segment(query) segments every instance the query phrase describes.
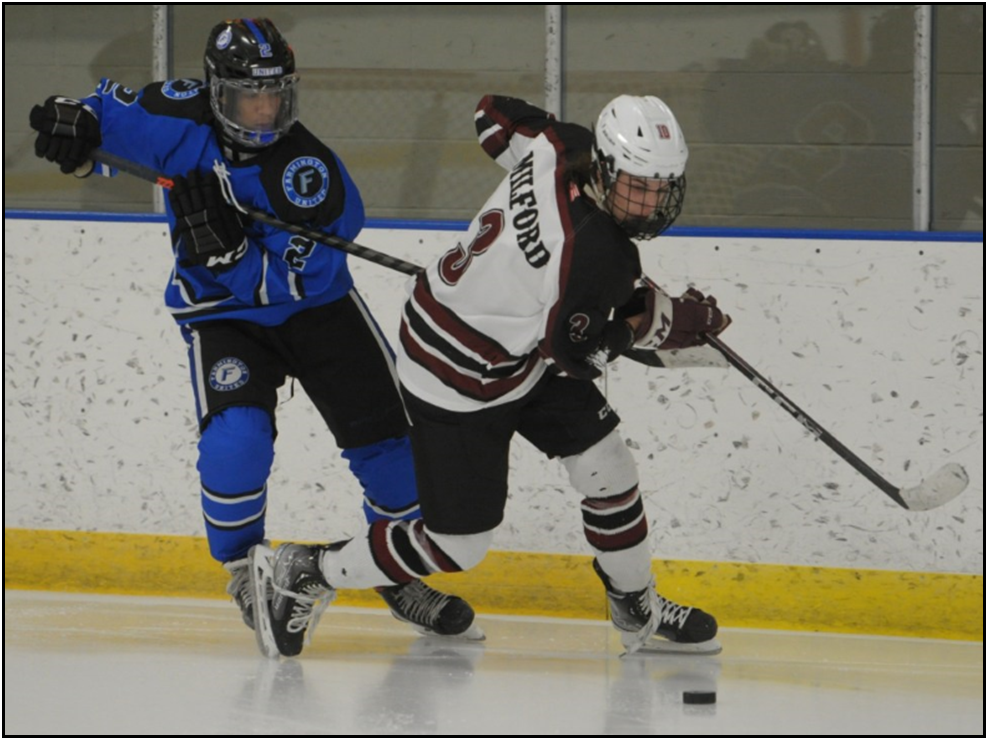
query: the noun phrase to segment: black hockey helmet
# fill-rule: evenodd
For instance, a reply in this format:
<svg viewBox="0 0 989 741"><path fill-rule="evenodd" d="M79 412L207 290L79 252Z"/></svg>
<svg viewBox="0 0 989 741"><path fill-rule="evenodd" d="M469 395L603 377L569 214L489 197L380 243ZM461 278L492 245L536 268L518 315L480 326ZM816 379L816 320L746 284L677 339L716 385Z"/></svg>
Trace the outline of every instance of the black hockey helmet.
<svg viewBox="0 0 989 741"><path fill-rule="evenodd" d="M260 148L271 144L286 133L299 117L296 91L297 81L294 53L288 43L269 19L228 19L214 27L209 35L204 56L204 65L213 110L226 135L238 144L251 148Z"/></svg>

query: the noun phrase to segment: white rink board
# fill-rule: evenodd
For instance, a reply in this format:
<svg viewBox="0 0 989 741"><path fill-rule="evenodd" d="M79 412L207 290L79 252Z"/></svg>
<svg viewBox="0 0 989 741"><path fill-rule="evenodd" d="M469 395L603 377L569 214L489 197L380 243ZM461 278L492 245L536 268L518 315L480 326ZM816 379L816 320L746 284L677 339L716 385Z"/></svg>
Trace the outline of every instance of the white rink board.
<svg viewBox="0 0 989 741"><path fill-rule="evenodd" d="M621 431L637 458L657 558L984 574L984 260L982 244L666 237L642 247L644 269L673 294L691 284L716 296L735 322L722 339L828 430L891 482L908 487L952 460L966 467L972 484L957 500L929 513L906 513L809 433L733 369L655 370L623 360L610 367L606 384L607 395L624 420ZM161 299L170 264L168 238L163 224L4 219L4 527L203 536L195 462L196 426L184 344ZM275 468L269 484L268 536L329 541L361 530L360 493L321 421L298 387L293 398L282 396ZM512 498L493 547L501 550L586 554L577 502L558 463L548 463L521 440L512 452ZM406 276L351 258L357 285L390 338L395 339ZM456 232L367 229L361 244L422 264L456 242Z"/></svg>

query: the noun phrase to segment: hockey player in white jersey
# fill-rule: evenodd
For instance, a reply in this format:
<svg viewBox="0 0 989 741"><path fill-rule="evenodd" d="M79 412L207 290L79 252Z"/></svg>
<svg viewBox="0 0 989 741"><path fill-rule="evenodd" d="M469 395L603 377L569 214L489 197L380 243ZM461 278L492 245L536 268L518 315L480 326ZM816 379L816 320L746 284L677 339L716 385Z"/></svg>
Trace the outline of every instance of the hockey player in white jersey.
<svg viewBox="0 0 989 741"><path fill-rule="evenodd" d="M406 583L430 573L468 570L482 560L503 517L507 497L510 441L517 432L551 458L560 458L581 501L584 531L611 606L612 619L628 650L718 651L716 619L699 609L680 605L657 594L652 576L647 519L639 492L636 464L616 429L620 420L593 382L611 360L632 349L673 349L702 344L702 333L719 333L730 323L712 299L692 289L682 297L672 298L642 273L636 241L657 237L675 221L683 205L688 148L675 116L659 98L621 95L604 107L593 130L564 122L521 100L496 96L483 97L474 116L480 144L508 172L460 241L417 276L402 316L397 366L411 427L422 520L373 523L367 537L325 546L282 545L276 552L257 547L252 557L256 590L275 589L269 614L258 615L261 650L276 656L287 633L305 630L337 589Z"/></svg>

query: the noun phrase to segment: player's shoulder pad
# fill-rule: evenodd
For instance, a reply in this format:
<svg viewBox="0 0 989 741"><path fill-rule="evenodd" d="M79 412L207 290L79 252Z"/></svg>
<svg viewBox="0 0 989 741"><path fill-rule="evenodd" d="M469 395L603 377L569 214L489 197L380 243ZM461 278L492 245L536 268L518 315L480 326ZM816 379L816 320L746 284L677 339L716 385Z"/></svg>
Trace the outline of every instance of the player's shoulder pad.
<svg viewBox="0 0 989 741"><path fill-rule="evenodd" d="M148 113L192 120L198 124L208 123L212 117L209 99L209 88L203 81L192 79L178 79L150 84L143 89L140 98L140 104Z"/></svg>
<svg viewBox="0 0 989 741"><path fill-rule="evenodd" d="M587 128L581 125L572 123L561 122L554 124L553 129L554 133L559 140L563 143L567 152L573 155L590 152L594 142L594 137L592 132Z"/></svg>
<svg viewBox="0 0 989 741"><path fill-rule="evenodd" d="M304 223L319 227L330 225L342 215L345 207L346 189L343 176L332 151L300 123L296 123L289 133L268 149L258 159L261 169L261 181L275 214L281 219L290 223Z"/></svg>
<svg viewBox="0 0 989 741"><path fill-rule="evenodd" d="M585 171L590 165L591 152L594 144L593 135L589 129L577 124L562 122L554 122L546 129L546 136L556 149L558 157L565 161L568 169L576 173Z"/></svg>

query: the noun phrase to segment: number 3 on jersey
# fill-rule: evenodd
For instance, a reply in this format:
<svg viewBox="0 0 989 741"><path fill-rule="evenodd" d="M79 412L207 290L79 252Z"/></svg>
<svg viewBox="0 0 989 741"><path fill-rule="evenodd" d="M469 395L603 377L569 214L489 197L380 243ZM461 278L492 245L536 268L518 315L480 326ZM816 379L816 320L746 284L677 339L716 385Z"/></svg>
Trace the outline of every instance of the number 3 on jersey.
<svg viewBox="0 0 989 741"><path fill-rule="evenodd" d="M441 278L446 284L451 286L456 285L470 266L474 257L479 256L486 252L497 239L504 229L504 213L500 210L490 210L480 216L480 229L466 248L460 243L444 255L439 262L438 271Z"/></svg>

